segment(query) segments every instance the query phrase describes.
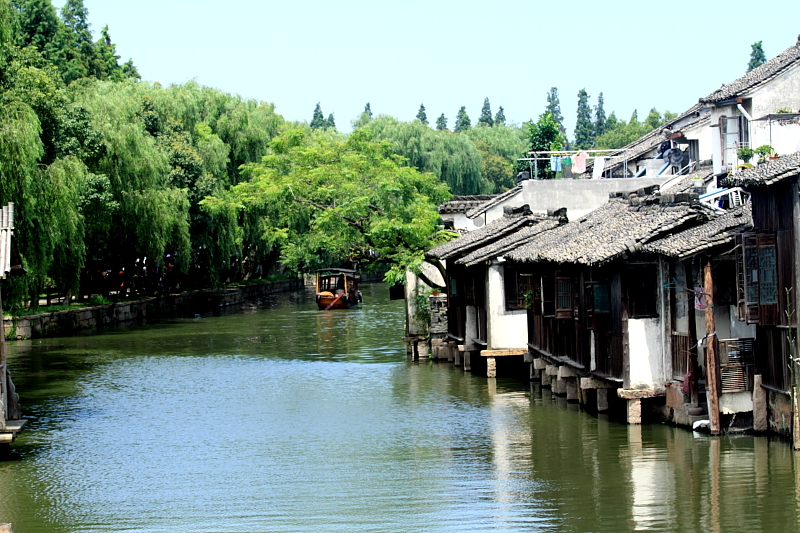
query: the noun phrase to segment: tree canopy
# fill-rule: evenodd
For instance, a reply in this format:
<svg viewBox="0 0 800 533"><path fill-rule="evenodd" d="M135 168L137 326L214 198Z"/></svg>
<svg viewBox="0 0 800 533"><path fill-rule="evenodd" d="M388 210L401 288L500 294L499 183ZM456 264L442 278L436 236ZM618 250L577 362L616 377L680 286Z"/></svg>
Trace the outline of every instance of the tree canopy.
<svg viewBox="0 0 800 533"><path fill-rule="evenodd" d="M351 262L368 265L383 261L393 265L389 279L400 280L405 268L415 268L438 235L436 206L449 198L448 187L430 173L422 173L404 164L400 157L393 154L388 143L376 142L370 129L366 128L355 132L345 140L331 142L298 129L288 130L269 143L269 153L262 161L244 166L246 179L228 192L202 200L204 207L210 213L235 209L253 215L265 246L280 246L280 261L294 272Z"/></svg>

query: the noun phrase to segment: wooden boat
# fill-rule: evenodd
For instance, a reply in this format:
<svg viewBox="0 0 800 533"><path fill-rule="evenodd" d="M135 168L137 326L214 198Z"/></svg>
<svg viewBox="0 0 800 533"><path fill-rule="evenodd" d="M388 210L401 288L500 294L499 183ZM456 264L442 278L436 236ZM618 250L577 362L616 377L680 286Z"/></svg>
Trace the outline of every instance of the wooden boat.
<svg viewBox="0 0 800 533"><path fill-rule="evenodd" d="M349 308L358 305L363 299L358 287L360 276L355 270L338 268L316 270L316 301L320 310L327 310L335 308Z"/></svg>

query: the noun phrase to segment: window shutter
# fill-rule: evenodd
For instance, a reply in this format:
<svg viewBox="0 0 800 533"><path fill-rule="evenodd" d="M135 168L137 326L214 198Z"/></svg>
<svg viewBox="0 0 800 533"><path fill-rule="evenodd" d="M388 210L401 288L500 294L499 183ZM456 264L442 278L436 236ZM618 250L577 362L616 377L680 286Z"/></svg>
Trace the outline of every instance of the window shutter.
<svg viewBox="0 0 800 533"><path fill-rule="evenodd" d="M573 299L572 278L570 277L562 276L556 273L556 302L555 317L558 319L565 319L572 318L573 314Z"/></svg>
<svg viewBox="0 0 800 533"><path fill-rule="evenodd" d="M747 324L757 324L759 320L759 271L758 242L756 234L743 234L743 257L745 289L746 311L745 316Z"/></svg>

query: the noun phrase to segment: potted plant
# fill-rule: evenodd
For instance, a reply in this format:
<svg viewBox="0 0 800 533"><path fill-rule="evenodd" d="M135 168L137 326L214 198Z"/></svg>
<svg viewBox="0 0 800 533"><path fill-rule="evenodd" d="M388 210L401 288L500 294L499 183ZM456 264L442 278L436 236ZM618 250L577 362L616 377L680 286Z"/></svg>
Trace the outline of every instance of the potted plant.
<svg viewBox="0 0 800 533"><path fill-rule="evenodd" d="M755 149L755 151L759 156L759 164L771 159L775 159L779 156L774 149L774 148L769 145L762 145Z"/></svg>
<svg viewBox="0 0 800 533"><path fill-rule="evenodd" d="M738 158L744 162L745 164L749 163L750 159L756 154L755 150L754 150L746 146L738 149L737 154Z"/></svg>

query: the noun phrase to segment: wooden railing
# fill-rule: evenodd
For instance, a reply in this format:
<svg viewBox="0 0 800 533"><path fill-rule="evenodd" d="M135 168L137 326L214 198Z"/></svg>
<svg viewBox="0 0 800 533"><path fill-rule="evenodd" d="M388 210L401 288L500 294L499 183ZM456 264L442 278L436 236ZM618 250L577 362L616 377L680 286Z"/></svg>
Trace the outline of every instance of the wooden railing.
<svg viewBox="0 0 800 533"><path fill-rule="evenodd" d="M686 333L673 332L671 336L672 371L673 379L679 380L683 380L685 376L689 371L689 360L690 346L689 335Z"/></svg>

